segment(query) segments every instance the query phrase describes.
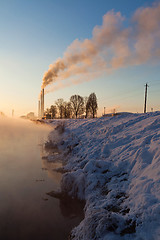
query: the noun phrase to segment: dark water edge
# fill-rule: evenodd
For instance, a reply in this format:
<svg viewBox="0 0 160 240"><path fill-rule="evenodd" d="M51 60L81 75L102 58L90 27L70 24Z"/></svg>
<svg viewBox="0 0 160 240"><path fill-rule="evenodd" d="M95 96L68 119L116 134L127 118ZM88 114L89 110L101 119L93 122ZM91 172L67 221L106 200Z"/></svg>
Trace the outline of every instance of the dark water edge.
<svg viewBox="0 0 160 240"><path fill-rule="evenodd" d="M0 143L0 239L5 240L21 240L25 239L54 240L68 239L71 229L79 224L84 217L83 210L83 206L77 202L73 203L64 199L60 200L47 195L46 193L58 189L61 177L61 174L52 170L60 164L61 164L61 159L57 162L49 162L42 158L43 152L44 150L42 146L48 133L45 134L36 132L36 134L23 134L19 133L15 136L1 136Z"/></svg>

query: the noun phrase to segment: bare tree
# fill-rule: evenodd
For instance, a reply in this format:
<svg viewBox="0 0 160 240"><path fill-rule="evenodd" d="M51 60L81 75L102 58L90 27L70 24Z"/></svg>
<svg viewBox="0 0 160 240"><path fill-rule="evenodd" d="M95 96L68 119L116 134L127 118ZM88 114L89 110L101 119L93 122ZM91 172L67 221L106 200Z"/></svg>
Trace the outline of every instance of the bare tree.
<svg viewBox="0 0 160 240"><path fill-rule="evenodd" d="M97 98L95 93L91 93L88 99L87 104L87 108L92 115L93 119L97 113L98 106L97 102Z"/></svg>
<svg viewBox="0 0 160 240"><path fill-rule="evenodd" d="M89 111L87 101L88 103L88 97L84 97L83 100L84 98L84 106L85 118L89 117L88 116Z"/></svg>
<svg viewBox="0 0 160 240"><path fill-rule="evenodd" d="M57 111L57 107L55 105L51 105L50 109L51 117L52 119L56 117Z"/></svg>
<svg viewBox="0 0 160 240"><path fill-rule="evenodd" d="M77 119L77 116L83 114L84 110L84 102L83 97L82 97L78 95L72 95L70 99L71 105L74 113Z"/></svg>
<svg viewBox="0 0 160 240"><path fill-rule="evenodd" d="M55 103L58 109L59 113L59 117L62 119L64 115L64 101L61 97L60 99L58 99Z"/></svg>
<svg viewBox="0 0 160 240"><path fill-rule="evenodd" d="M71 102L64 102L64 117L67 118L71 118L72 114L72 109Z"/></svg>

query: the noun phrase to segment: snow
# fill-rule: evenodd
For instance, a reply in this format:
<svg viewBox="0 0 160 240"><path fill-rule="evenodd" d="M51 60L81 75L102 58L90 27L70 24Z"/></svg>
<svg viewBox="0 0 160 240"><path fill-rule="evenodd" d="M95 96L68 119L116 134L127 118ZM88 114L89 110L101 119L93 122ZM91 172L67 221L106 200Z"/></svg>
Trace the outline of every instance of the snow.
<svg viewBox="0 0 160 240"><path fill-rule="evenodd" d="M61 185L61 190L71 196L86 201L85 210L85 218L72 232L72 239L75 240L79 239L84 240L96 239L105 240L117 240L121 239L126 240L156 240L160 239L160 112L144 114L125 114L112 117L104 117L97 119L80 119L76 120L72 119L64 121L65 127L65 131L59 137L59 147L64 151L65 163L64 167L67 172L63 175ZM49 123L54 126L58 124L56 120ZM52 133L52 141L54 138L55 130Z"/></svg>

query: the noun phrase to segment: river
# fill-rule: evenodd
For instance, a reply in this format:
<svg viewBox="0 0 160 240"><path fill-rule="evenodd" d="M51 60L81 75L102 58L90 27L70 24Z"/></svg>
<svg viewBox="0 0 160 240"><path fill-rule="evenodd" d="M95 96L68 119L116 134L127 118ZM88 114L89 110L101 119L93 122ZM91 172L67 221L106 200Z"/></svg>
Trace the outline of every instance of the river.
<svg viewBox="0 0 160 240"><path fill-rule="evenodd" d="M34 239L43 240L53 239L54 240L68 239L68 236L72 228L80 223L83 218L83 213L82 208L78 211L76 206L74 206L49 196L46 193L59 188L61 178L61 174L54 171L51 169L55 168L55 164L61 165L61 159L56 163L49 162L41 157L44 153L43 145L47 138L50 129L39 126L34 126L25 122L25 124L21 122L17 124L15 122L11 124L8 122L4 121L0 125L0 205L0 239L5 240L24 240L22 239L30 240Z"/></svg>

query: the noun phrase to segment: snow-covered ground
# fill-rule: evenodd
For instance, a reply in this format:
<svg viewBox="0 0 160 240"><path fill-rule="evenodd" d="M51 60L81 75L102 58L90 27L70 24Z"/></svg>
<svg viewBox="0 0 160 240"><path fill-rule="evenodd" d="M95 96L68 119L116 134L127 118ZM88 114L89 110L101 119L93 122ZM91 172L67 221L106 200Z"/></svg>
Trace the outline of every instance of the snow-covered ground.
<svg viewBox="0 0 160 240"><path fill-rule="evenodd" d="M94 240L98 239L102 240L117 240L121 239L126 240L130 239L135 240L160 240L160 112L144 114L126 114L118 116L95 119L81 120L64 120L65 130L60 136L59 141L59 147L63 148L66 164L64 168L68 171L63 175L61 186L61 190L66 193L75 198L83 199L86 201L85 210L85 218L72 232L72 239L77 240ZM53 121L52 125L56 125L58 121ZM54 140L54 131L52 137Z"/></svg>

